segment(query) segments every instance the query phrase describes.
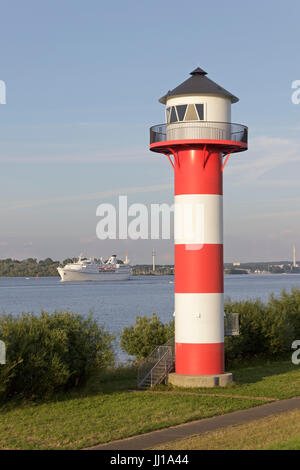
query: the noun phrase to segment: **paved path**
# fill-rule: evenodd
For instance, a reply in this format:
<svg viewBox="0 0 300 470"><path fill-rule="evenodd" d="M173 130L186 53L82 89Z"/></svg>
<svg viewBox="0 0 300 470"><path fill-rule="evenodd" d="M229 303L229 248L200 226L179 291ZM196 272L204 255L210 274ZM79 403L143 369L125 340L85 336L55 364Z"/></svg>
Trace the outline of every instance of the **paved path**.
<svg viewBox="0 0 300 470"><path fill-rule="evenodd" d="M141 450L157 446L161 444L179 439L188 437L192 435L199 434L233 425L242 424L246 422L279 413L292 410L300 407L300 397L296 397L291 399L281 400L269 403L245 410L237 411L223 415L211 418L207 418L192 422L175 426L122 440L112 442L95 446L88 449L93 450Z"/></svg>

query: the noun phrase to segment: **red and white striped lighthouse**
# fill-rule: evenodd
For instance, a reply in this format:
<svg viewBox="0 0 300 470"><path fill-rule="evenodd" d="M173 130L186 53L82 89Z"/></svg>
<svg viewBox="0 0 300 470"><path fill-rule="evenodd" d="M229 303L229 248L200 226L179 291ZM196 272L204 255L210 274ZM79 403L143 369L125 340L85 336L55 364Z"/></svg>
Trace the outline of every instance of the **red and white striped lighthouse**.
<svg viewBox="0 0 300 470"><path fill-rule="evenodd" d="M172 374L172 383L190 386L212 386L216 384L223 385L230 381L231 374L225 374L224 367L224 287L223 264L223 196L222 182L223 170L231 153L247 150L247 127L231 123L231 105L239 99L206 77L206 72L198 68L191 73L191 77L161 98L160 102L166 105L166 123L152 127L150 131L150 150L166 154L174 170L175 196L174 233L175 243L175 374Z"/></svg>

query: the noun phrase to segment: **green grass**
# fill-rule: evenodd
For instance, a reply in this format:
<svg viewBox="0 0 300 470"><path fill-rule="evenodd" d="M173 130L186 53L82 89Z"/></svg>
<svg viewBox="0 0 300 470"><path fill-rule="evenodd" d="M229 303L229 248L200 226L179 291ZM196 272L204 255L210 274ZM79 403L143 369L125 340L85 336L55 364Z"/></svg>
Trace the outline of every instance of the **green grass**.
<svg viewBox="0 0 300 470"><path fill-rule="evenodd" d="M258 450L296 450L300 449L300 409L290 411L255 420L242 424L228 427L178 440L164 444L155 448L157 450Z"/></svg>
<svg viewBox="0 0 300 470"><path fill-rule="evenodd" d="M50 400L27 402L12 401L0 407L0 449L78 449L155 430L190 421L214 416L259 405L265 403L256 397L285 398L300 395L300 367L283 361L264 365L251 366L234 370L235 383L228 388L206 389L192 390L193 394L186 394L186 388L178 393L162 393L166 391L175 390L168 387L160 387L161 394L154 391L141 392L136 390L136 370L131 367L107 372L100 377L95 376L85 387L72 393L60 394ZM213 396L218 393L225 394L225 397Z"/></svg>
<svg viewBox="0 0 300 470"><path fill-rule="evenodd" d="M296 436L295 436L292 438L279 443L274 444L265 449L266 450L300 450L300 433Z"/></svg>
<svg viewBox="0 0 300 470"><path fill-rule="evenodd" d="M190 391L196 391L207 394L214 394L218 393L228 395L239 395L255 397L260 397L281 399L285 399L300 395L300 366L293 365L290 360L285 361L279 361L271 362L269 361L264 364L259 363L248 365L229 370L233 373L233 383L225 388L214 389L207 389L203 388L195 389L190 389ZM187 389L176 388L171 386L167 387L161 386L159 390L178 390L187 391Z"/></svg>
<svg viewBox="0 0 300 470"><path fill-rule="evenodd" d="M66 400L32 404L25 404L1 413L0 434L0 448L21 449L64 449L81 448L154 430L181 423L186 421L208 417L254 406L258 404L257 400L240 399L193 396L183 396L171 397L167 395L154 396L146 392L115 392L110 394L99 393L90 397L71 398Z"/></svg>

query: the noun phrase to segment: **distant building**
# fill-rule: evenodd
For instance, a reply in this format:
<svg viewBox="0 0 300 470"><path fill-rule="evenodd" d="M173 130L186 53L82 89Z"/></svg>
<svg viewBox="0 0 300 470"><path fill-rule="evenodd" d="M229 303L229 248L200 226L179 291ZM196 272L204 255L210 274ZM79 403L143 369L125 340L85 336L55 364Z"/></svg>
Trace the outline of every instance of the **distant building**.
<svg viewBox="0 0 300 470"><path fill-rule="evenodd" d="M240 262L233 262L232 265L235 266L240 266Z"/></svg>

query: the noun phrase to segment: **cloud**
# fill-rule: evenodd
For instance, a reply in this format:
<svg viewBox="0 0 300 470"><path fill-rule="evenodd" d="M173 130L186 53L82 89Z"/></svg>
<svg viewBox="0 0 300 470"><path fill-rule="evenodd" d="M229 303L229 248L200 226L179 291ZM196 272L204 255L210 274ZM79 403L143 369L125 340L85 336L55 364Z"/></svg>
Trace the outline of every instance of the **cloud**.
<svg viewBox="0 0 300 470"><path fill-rule="evenodd" d="M274 240L283 238L284 239L288 237L293 238L297 237L299 236L299 232L289 229L284 229L284 230L277 232L274 233L274 232L268 234L267 237L268 238Z"/></svg>
<svg viewBox="0 0 300 470"><path fill-rule="evenodd" d="M275 169L288 164L300 162L300 141L293 139L287 139L276 137L262 136L251 139L249 143L249 151L242 154L237 163L233 160L237 157L234 155L231 156L231 165L227 165L226 170L228 176L235 178L234 184L245 184L243 183L257 181ZM273 182L268 181L268 184L275 184L275 181ZM282 184L285 185L287 181L283 180Z"/></svg>
<svg viewBox="0 0 300 470"><path fill-rule="evenodd" d="M290 217L294 218L300 216L300 210L295 210L291 211L274 211L252 214L244 216L241 216L241 219L251 220L252 219L258 219L275 218L279 220L284 217Z"/></svg>
<svg viewBox="0 0 300 470"><path fill-rule="evenodd" d="M20 201L10 205L2 207L0 207L0 212L2 212L30 208L43 206L48 205L54 205L79 201L98 200L105 199L114 196L132 194L142 193L147 192L154 192L166 190L170 190L173 186L170 184L161 184L159 185L155 185L139 187L127 187L105 191L104 192L92 193L58 197L41 200Z"/></svg>
<svg viewBox="0 0 300 470"><path fill-rule="evenodd" d="M128 162L142 161L149 157L149 153L144 150L146 149L135 149L124 152L109 153L109 151L105 152L84 153L76 154L47 155L43 154L33 155L0 155L0 163L29 163L40 164L73 163L71 164L80 163L88 163L125 161Z"/></svg>

